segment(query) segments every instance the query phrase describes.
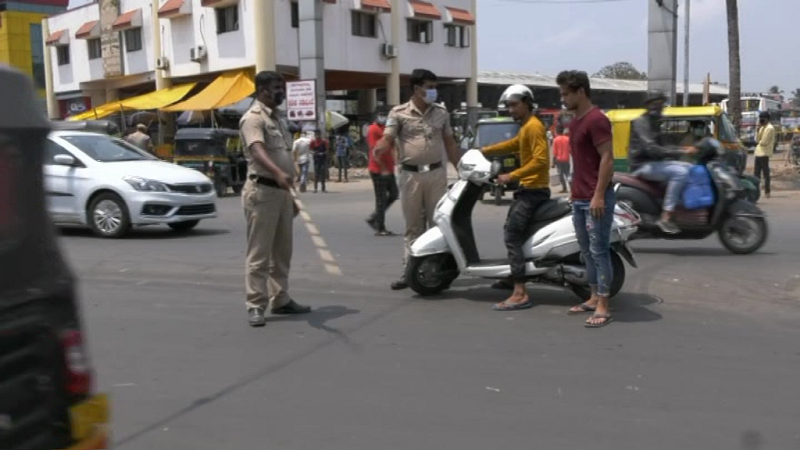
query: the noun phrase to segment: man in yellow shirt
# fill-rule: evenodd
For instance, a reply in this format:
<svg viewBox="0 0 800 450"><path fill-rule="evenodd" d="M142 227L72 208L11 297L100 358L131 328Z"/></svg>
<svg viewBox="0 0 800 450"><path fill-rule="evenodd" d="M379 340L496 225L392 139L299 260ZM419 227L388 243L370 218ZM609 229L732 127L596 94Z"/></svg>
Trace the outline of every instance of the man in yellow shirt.
<svg viewBox="0 0 800 450"><path fill-rule="evenodd" d="M770 165L770 159L776 146L776 135L774 127L770 122L770 112L764 111L759 114L759 126L756 137L757 146L754 154L755 158L754 176L761 179L763 174L765 196L769 199L771 191L770 184L771 180Z"/></svg>
<svg viewBox="0 0 800 450"><path fill-rule="evenodd" d="M504 238L508 252L511 275L510 279L514 284L514 291L508 299L495 305L493 309L503 311L526 309L533 306L525 288L525 262L523 246L528 238L527 231L530 222L539 206L550 198L549 179L550 158L545 126L533 115L534 107L532 91L523 85L512 85L504 92L500 101L504 103L513 118L523 124L517 136L507 141L482 148L482 152L487 155L519 154L521 165L517 170L507 174L502 174L496 179L499 184L506 184L513 180L518 180L520 184L508 213L504 233Z"/></svg>

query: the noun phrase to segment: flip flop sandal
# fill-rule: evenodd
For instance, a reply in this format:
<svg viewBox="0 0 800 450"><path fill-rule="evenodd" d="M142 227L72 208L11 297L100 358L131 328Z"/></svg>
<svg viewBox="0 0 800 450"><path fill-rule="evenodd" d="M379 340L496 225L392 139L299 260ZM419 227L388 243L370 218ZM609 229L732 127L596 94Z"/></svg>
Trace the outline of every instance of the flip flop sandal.
<svg viewBox="0 0 800 450"><path fill-rule="evenodd" d="M508 304L500 303L493 305L492 309L496 311L512 311L523 310L528 309L533 307L532 301L528 300L529 301L519 304Z"/></svg>
<svg viewBox="0 0 800 450"><path fill-rule="evenodd" d="M387 230L383 230L375 233L375 236L387 237L388 236L395 236L396 234L391 231Z"/></svg>
<svg viewBox="0 0 800 450"><path fill-rule="evenodd" d="M613 321L613 317L609 314L602 314L594 313L591 318L606 319L602 322L598 323L594 324L594 323L585 322L584 325L587 328L599 328L603 327L607 325Z"/></svg>
<svg viewBox="0 0 800 450"><path fill-rule="evenodd" d="M568 315L578 315L588 313L592 313L594 312L596 308L591 306L586 303L581 304L569 309L567 312ZM572 310L575 308L581 308L578 310Z"/></svg>

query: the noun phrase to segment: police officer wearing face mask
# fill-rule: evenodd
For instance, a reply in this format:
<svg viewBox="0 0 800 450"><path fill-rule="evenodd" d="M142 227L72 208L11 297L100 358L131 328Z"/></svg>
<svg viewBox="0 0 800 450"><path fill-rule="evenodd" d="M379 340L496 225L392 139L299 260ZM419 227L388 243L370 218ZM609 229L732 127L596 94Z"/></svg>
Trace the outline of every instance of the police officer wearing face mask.
<svg viewBox="0 0 800 450"><path fill-rule="evenodd" d="M246 302L249 324L257 328L266 324L265 311L270 302L272 314L300 314L310 312L310 308L295 303L288 294L288 280L292 254L293 220L297 210L292 193L294 177L294 163L292 153L292 138L285 118L279 115L277 109L285 101L285 81L278 72L264 71L257 74L255 81L257 99L240 120L240 133L248 168L247 180L242 191L242 201L247 224L246 285Z"/></svg>
<svg viewBox="0 0 800 450"><path fill-rule="evenodd" d="M435 206L446 192L447 186L447 174L445 156L455 167L461 156L451 128L449 115L444 107L435 103L438 96L436 75L429 70L416 69L411 74L410 81L412 96L410 101L393 108L388 117L383 137L374 150L378 163L384 165L381 155L396 146L400 171L399 181L402 210L406 225L405 238L405 259L407 260L410 247L416 239L424 233L428 227L432 226ZM393 290L408 288L405 277L391 284ZM383 174L390 174L395 168L382 166L379 170Z"/></svg>

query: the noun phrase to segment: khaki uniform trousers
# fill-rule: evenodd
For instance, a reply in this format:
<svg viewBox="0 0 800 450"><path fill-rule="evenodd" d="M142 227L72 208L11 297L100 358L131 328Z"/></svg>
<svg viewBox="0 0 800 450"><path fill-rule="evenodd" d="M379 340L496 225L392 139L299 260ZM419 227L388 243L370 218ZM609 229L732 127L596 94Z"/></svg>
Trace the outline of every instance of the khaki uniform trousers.
<svg viewBox="0 0 800 450"><path fill-rule="evenodd" d="M405 245L404 264L407 262L411 247L416 239L420 237L428 228L434 226L433 221L436 203L447 193L447 173L444 166L428 172L422 173L401 170L399 183L400 187L400 197L402 210L406 225L405 234Z"/></svg>
<svg viewBox="0 0 800 450"><path fill-rule="evenodd" d="M246 280L246 304L248 309L253 308L265 309L271 301L272 309L282 307L290 301L288 293L288 281L293 248L293 236L294 200L290 193L282 189L261 185L249 179L242 189L242 200L247 226Z"/></svg>

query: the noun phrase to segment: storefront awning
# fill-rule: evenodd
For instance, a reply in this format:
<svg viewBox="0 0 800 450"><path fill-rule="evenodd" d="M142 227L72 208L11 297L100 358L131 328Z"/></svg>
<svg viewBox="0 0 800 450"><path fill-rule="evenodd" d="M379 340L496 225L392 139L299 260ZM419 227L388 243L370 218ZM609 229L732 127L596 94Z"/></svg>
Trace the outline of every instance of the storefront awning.
<svg viewBox="0 0 800 450"><path fill-rule="evenodd" d="M119 15L117 19L113 23L111 28L115 31L123 31L135 28L141 28L143 23L142 20L142 9L134 9L136 10L129 11Z"/></svg>
<svg viewBox="0 0 800 450"><path fill-rule="evenodd" d="M96 20L85 23L75 34L76 39L86 39L99 38L101 33L99 21L100 20Z"/></svg>
<svg viewBox="0 0 800 450"><path fill-rule="evenodd" d="M388 0L353 0L353 9L358 10L381 13L382 12L388 13L391 12L391 5Z"/></svg>
<svg viewBox="0 0 800 450"><path fill-rule="evenodd" d="M171 19L191 15L192 11L192 0L168 0L159 10L159 18L164 18Z"/></svg>
<svg viewBox="0 0 800 450"><path fill-rule="evenodd" d="M213 110L236 103L251 95L255 92L255 85L252 74L248 71L241 71L225 73L217 78L203 90L194 96L182 102L161 109L168 112Z"/></svg>
<svg viewBox="0 0 800 450"><path fill-rule="evenodd" d="M408 4L410 11L410 16L416 18L440 20L441 18L441 14L439 10L432 4L427 2L416 0L409 0Z"/></svg>
<svg viewBox="0 0 800 450"><path fill-rule="evenodd" d="M60 30L54 32L47 37L46 42L46 46L63 46L69 44L69 35L68 30Z"/></svg>
<svg viewBox="0 0 800 450"><path fill-rule="evenodd" d="M147 110L160 109L181 100L185 96L195 87L196 83L190 83L156 91L146 94L119 101L108 103L97 107L78 115L70 117L68 120L74 121L99 119L124 110Z"/></svg>
<svg viewBox="0 0 800 450"><path fill-rule="evenodd" d="M475 25L475 17L470 11L458 8L446 7L446 21L450 23L457 23L465 25Z"/></svg>

